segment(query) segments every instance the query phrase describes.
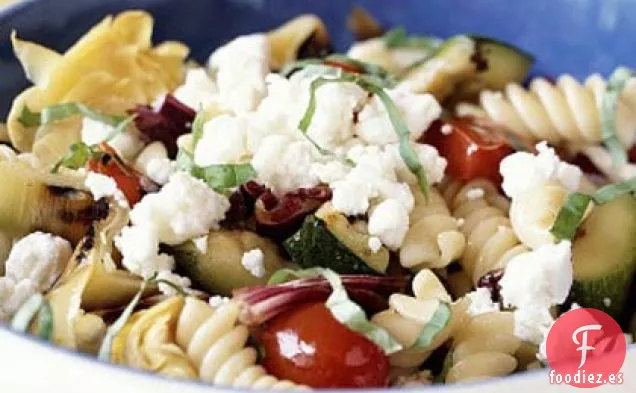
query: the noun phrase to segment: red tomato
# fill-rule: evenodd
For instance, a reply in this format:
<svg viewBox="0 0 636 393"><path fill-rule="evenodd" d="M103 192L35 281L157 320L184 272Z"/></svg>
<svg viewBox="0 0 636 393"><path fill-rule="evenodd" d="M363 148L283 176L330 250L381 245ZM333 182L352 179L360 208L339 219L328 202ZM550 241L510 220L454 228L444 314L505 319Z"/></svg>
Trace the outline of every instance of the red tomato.
<svg viewBox="0 0 636 393"><path fill-rule="evenodd" d="M132 206L141 200L142 194L142 189L140 175L132 168L119 161L116 157L116 153L109 146L102 144L99 149L107 153L102 158L88 161L87 166L88 170L108 176L114 179L118 187L122 192L128 201L129 205Z"/></svg>
<svg viewBox="0 0 636 393"><path fill-rule="evenodd" d="M499 173L499 165L502 159L514 151L503 135L502 131L492 124L469 117L461 117L445 121L439 120L434 122L424 135L422 141L436 147L441 155L447 159L448 163L446 172L456 179L462 181L468 181L478 178L486 178L500 185L502 179Z"/></svg>
<svg viewBox="0 0 636 393"><path fill-rule="evenodd" d="M265 326L259 337L265 352L263 364L267 371L276 377L317 388L362 388L385 387L388 383L389 363L387 357L379 347L371 341L357 333L350 330L335 319L323 303L309 303L275 318Z"/></svg>

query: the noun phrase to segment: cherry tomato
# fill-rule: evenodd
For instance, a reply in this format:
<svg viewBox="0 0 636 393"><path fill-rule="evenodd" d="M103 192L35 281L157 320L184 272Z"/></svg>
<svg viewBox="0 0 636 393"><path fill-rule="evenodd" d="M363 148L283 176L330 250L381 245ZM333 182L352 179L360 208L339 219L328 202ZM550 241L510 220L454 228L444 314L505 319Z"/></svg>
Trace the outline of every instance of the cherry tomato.
<svg viewBox="0 0 636 393"><path fill-rule="evenodd" d="M490 123L470 117L461 117L444 121L440 120L434 122L424 135L422 141L436 147L441 155L448 161L446 172L456 179L462 181L469 181L476 178L486 178L500 185L502 179L499 173L499 165L503 158L515 151L503 135L503 131Z"/></svg>
<svg viewBox="0 0 636 393"><path fill-rule="evenodd" d="M88 170L108 176L114 179L118 187L122 192L128 201L129 205L132 206L141 200L142 194L142 190L141 181L139 173L118 159L115 152L109 146L102 144L99 149L105 153L101 158L87 161Z"/></svg>
<svg viewBox="0 0 636 393"><path fill-rule="evenodd" d="M265 326L259 337L265 352L263 364L267 371L276 377L317 388L362 388L385 387L388 383L389 363L387 357L376 344L359 334L350 330L335 319L323 303L309 303L275 318Z"/></svg>

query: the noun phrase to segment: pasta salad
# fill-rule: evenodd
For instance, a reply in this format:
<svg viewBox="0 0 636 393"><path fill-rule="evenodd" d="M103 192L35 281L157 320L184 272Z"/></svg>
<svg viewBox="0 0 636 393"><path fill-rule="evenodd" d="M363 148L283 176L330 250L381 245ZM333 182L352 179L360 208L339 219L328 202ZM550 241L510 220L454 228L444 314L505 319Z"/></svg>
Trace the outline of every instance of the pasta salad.
<svg viewBox="0 0 636 393"><path fill-rule="evenodd" d="M63 54L11 34L14 52L32 85L17 96L0 134L0 322L60 346L93 355L99 360L171 377L246 388L369 388L465 382L497 377L546 366L546 334L559 316L579 306L602 310L621 324L628 340L636 331L636 199L636 77L623 66L607 77L595 74L580 82L570 76L529 76L535 59L520 48L489 37L462 35L446 38L408 34L402 27L386 29L362 9L355 9L348 23L357 41L344 53L335 53L324 23L315 15L301 15L268 32L239 36L214 50L204 65L188 58L189 48L182 42L152 43L153 18L144 11L128 11L103 19Z"/></svg>

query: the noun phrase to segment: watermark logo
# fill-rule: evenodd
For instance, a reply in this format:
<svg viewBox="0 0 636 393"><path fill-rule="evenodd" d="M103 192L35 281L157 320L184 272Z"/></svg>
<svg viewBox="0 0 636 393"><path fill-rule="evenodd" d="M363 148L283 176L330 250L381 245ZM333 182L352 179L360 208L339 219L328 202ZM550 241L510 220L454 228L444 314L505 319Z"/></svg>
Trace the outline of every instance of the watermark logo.
<svg viewBox="0 0 636 393"><path fill-rule="evenodd" d="M623 384L623 375L620 371L626 356L626 340L618 323L607 314L599 310L587 308L578 308L564 314L557 320L549 331L546 343L546 357L551 369L549 376L551 384L566 384L577 387L586 388L596 387L606 384Z"/></svg>

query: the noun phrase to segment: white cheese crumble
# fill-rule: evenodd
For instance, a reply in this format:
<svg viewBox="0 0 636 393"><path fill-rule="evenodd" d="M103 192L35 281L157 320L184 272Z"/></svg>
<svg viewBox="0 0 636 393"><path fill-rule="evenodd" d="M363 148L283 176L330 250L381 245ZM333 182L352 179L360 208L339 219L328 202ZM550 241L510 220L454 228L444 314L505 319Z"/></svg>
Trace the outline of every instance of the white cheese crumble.
<svg viewBox="0 0 636 393"><path fill-rule="evenodd" d="M175 264L173 257L164 253L159 254L159 241L155 229L146 225L133 225L135 226L124 227L119 236L115 237L114 241L116 246L123 256L122 263L125 268L131 272L147 279L161 271L173 271Z"/></svg>
<svg viewBox="0 0 636 393"><path fill-rule="evenodd" d="M249 126L245 116L235 116L226 114L215 117L205 123L202 136L194 150L194 160L197 165L202 167L219 164L240 163L250 156L250 152L246 147L247 130Z"/></svg>
<svg viewBox="0 0 636 393"><path fill-rule="evenodd" d="M480 188L470 188L466 193L466 198L470 200L474 200L479 199L484 197L485 193L484 189Z"/></svg>
<svg viewBox="0 0 636 393"><path fill-rule="evenodd" d="M162 185L166 184L171 176L175 171L175 165L168 157L168 153L166 147L162 142L157 141L147 145L137 158L134 165L136 169L156 183Z"/></svg>
<svg viewBox="0 0 636 393"><path fill-rule="evenodd" d="M606 307L611 307L612 302L611 298L607 297L604 297L603 299L603 303L605 306Z"/></svg>
<svg viewBox="0 0 636 393"><path fill-rule="evenodd" d="M555 305L562 304L566 299L571 289L573 272L572 265L571 242L563 241L555 245L551 244L543 245L532 251L518 255L509 261L504 275L500 282L502 299L505 305L516 307L515 316L515 333L519 338L537 343L541 341L542 335L541 328L551 324L550 308Z"/></svg>
<svg viewBox="0 0 636 393"><path fill-rule="evenodd" d="M400 247L409 228L409 213L403 204L394 199L387 199L372 210L369 220L368 229L370 234L379 238L385 246L392 250L396 250Z"/></svg>
<svg viewBox="0 0 636 393"><path fill-rule="evenodd" d="M368 240L368 246L371 251L375 254L376 253L382 248L382 242L379 238L375 236L371 236Z"/></svg>
<svg viewBox="0 0 636 393"><path fill-rule="evenodd" d="M492 299L490 290L486 288L478 288L471 292L466 295L470 301L470 304L468 310L469 315L474 316L491 312L499 311L499 305L493 302Z"/></svg>
<svg viewBox="0 0 636 393"><path fill-rule="evenodd" d="M158 287L163 294L172 296L177 295L181 293L178 289L184 290L189 287L190 287L191 283L190 279L171 272L167 270L162 270L157 272L157 279L166 281L172 284L172 286L165 283L159 282ZM173 287L173 285L178 288Z"/></svg>
<svg viewBox="0 0 636 393"><path fill-rule="evenodd" d="M256 277L261 278L265 276L266 270L264 264L264 254L262 250L258 248L247 251L243 255L241 261L242 266L252 275Z"/></svg>
<svg viewBox="0 0 636 393"><path fill-rule="evenodd" d="M216 296L211 296L209 299L209 305L213 308L217 308L230 302L230 298L218 295L214 295Z"/></svg>
<svg viewBox="0 0 636 393"><path fill-rule="evenodd" d="M178 87L173 94L178 100L193 109L198 110L201 108L205 109L214 106L218 105L219 98L217 86L204 68L195 68L187 71L184 84Z"/></svg>
<svg viewBox="0 0 636 393"><path fill-rule="evenodd" d="M400 112L402 118L410 133L411 140L417 140L428 128L433 121L439 118L441 111L441 106L431 94L418 94L403 90L385 90ZM358 115L359 121L356 128L356 134L367 143L381 145L399 142L399 138L394 129L384 105L378 97L374 96L371 100Z"/></svg>
<svg viewBox="0 0 636 393"><path fill-rule="evenodd" d="M88 171L85 179L84 184L90 191L93 196L94 200L98 200L104 198L112 197L119 202L121 206L127 207L128 203L122 191L118 187L114 179L106 175L90 171Z"/></svg>
<svg viewBox="0 0 636 393"><path fill-rule="evenodd" d="M312 172L313 152L311 144L303 140L295 140L287 135L275 134L263 139L251 162L258 175L258 180L278 193L293 191L299 188L316 186L318 182L316 175Z"/></svg>
<svg viewBox="0 0 636 393"><path fill-rule="evenodd" d="M64 239L50 234L39 232L35 232L17 241L11 250L6 262L6 277L0 277L0 321L7 321L29 297L37 292L42 292L50 289L62 273L72 255L72 249L70 243Z"/></svg>
<svg viewBox="0 0 636 393"><path fill-rule="evenodd" d="M90 146L99 144L109 138L108 143L116 152L121 157L128 160L132 160L143 148L145 144L143 140L135 130L129 128L115 136L111 135L115 132L115 128L102 122L84 116L82 120L81 141Z"/></svg>
<svg viewBox="0 0 636 393"><path fill-rule="evenodd" d="M578 189L581 181L582 173L578 167L561 161L552 148L548 147L547 142L542 142L535 145L539 154L535 155L527 152L518 152L508 156L501 161L500 168L500 172L503 177L502 189L509 197L514 198L521 195L525 192L539 186L549 184L559 184L572 193Z"/></svg>
<svg viewBox="0 0 636 393"><path fill-rule="evenodd" d="M222 105L236 113L244 113L254 110L266 92L265 78L269 71L269 43L264 33L240 36L219 48L211 55L208 65L216 75L216 81Z"/></svg>
<svg viewBox="0 0 636 393"><path fill-rule="evenodd" d="M211 230L219 229L219 222L223 220L230 204L227 198L211 189L203 181L196 179L184 172L177 172L170 177L169 181L159 192L146 195L130 212L131 221L133 225L142 225L152 229L156 233L158 241L171 245L180 244L192 238L207 234Z"/></svg>

